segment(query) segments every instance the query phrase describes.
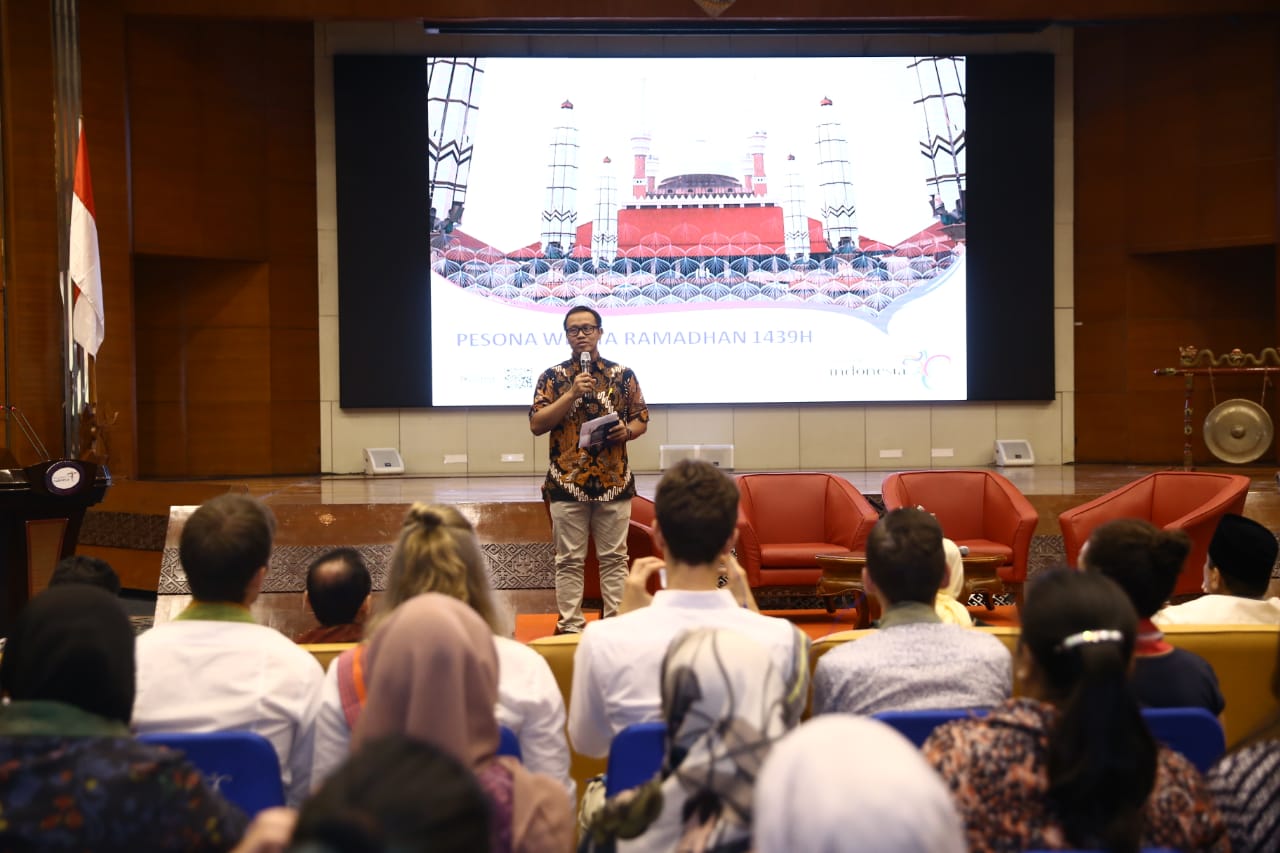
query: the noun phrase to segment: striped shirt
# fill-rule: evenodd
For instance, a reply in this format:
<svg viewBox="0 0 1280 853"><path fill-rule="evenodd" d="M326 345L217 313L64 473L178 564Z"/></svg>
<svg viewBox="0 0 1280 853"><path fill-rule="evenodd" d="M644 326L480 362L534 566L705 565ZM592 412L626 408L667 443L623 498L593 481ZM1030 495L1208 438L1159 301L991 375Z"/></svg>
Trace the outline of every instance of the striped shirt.
<svg viewBox="0 0 1280 853"><path fill-rule="evenodd" d="M1227 825L1233 851L1267 853L1280 849L1280 739L1268 739L1253 744L1225 756L1212 768L1207 777L1208 786Z"/></svg>

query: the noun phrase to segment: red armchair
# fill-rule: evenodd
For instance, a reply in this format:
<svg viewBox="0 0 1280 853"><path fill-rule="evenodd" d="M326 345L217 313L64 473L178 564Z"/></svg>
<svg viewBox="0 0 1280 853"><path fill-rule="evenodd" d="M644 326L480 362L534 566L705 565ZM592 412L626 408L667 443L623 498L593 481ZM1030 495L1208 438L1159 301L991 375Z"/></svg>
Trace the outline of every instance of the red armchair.
<svg viewBox="0 0 1280 853"><path fill-rule="evenodd" d="M826 473L766 473L742 475L737 478L740 494L737 555L752 588L800 585L815 586L822 573L815 559L818 554L847 554L864 549L867 535L878 520L878 513L848 481Z"/></svg>
<svg viewBox="0 0 1280 853"><path fill-rule="evenodd" d="M1013 590L1016 600L1021 603L1021 589L1026 580L1030 546L1038 521L1038 513L1021 492L1006 478L989 470L938 470L892 474L882 483L882 495L887 510L919 506L936 515L946 536L975 554L1000 554L1006 561L996 570L1000 580Z"/></svg>
<svg viewBox="0 0 1280 853"><path fill-rule="evenodd" d="M662 553L654 541L652 531L655 516L653 501L637 494L631 499L631 516L627 537L628 561L629 566L639 557L651 556L662 557ZM589 536L586 556L584 562L584 599L600 600L601 596L599 581L599 565L593 536ZM654 592L658 587L658 579L656 573L647 586L650 592ZM544 499L544 507L550 520L550 503Z"/></svg>
<svg viewBox="0 0 1280 853"><path fill-rule="evenodd" d="M1120 518L1138 518L1147 520L1166 530L1182 529L1192 538L1192 546L1174 590L1174 596L1200 592L1208 547L1220 519L1226 513L1242 514L1251 481L1247 476L1189 471L1165 471L1148 475L1107 494L1059 514L1068 564L1075 566L1082 547L1094 529L1105 522Z"/></svg>

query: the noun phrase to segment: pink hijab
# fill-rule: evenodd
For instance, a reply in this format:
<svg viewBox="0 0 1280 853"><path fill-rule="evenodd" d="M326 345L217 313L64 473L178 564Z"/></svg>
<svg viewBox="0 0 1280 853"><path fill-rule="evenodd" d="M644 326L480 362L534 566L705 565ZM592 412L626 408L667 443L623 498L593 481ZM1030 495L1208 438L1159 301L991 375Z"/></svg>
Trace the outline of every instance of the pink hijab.
<svg viewBox="0 0 1280 853"><path fill-rule="evenodd" d="M389 734L403 734L439 747L473 769L494 802L496 850L509 849L518 853L562 853L572 847L571 809L563 787L552 778L528 772L514 759L496 757L500 732L493 712L498 696L498 660L491 629L466 603L440 593L424 593L400 605L385 619L369 641L366 660L368 690L366 703L350 741L353 753L370 740Z"/></svg>

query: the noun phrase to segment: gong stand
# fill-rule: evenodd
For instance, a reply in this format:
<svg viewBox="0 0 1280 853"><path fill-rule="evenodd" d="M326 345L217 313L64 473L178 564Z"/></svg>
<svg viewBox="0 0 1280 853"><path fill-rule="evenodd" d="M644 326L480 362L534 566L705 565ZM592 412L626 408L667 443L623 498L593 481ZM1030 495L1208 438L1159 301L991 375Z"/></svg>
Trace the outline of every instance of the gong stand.
<svg viewBox="0 0 1280 853"><path fill-rule="evenodd" d="M1155 376L1173 376L1180 375L1184 377L1183 433L1183 470L1192 470L1193 401L1194 377L1198 375L1212 377L1216 375L1262 375L1264 379L1264 394L1266 380L1269 375L1280 373L1280 352L1271 347L1265 348L1255 355L1236 348L1218 357L1210 350L1186 345L1179 350L1180 367L1159 368L1152 371Z"/></svg>

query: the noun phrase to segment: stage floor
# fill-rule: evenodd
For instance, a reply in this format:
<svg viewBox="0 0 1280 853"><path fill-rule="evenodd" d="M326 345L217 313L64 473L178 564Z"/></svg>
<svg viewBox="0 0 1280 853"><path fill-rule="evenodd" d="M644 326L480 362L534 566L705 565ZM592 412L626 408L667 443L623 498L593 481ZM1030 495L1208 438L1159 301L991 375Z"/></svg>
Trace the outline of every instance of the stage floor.
<svg viewBox="0 0 1280 853"><path fill-rule="evenodd" d="M351 504L432 502L455 503L477 503L539 501L543 475L448 477L417 475L370 476L366 475L327 475L303 478L273 477L203 481L242 485L269 504ZM1085 464L1075 465L994 468L1029 496L1095 496L1103 494L1151 472L1177 469L1170 466ZM1248 475L1255 481L1250 491L1276 494L1275 466L1223 466L1197 469ZM861 492L879 495L883 480L897 471L863 469L828 472L845 478ZM652 496L662 473L636 473L637 489L642 495Z"/></svg>
<svg viewBox="0 0 1280 853"><path fill-rule="evenodd" d="M409 504L416 502L455 504L473 523L491 561L497 602L514 630L516 615L553 613L555 609L554 592L550 587L550 528L540 495L541 475L456 477L335 475L298 478L272 477L204 481L192 485L203 492L236 491L256 495L273 508L279 524L267 587L254 609L258 619L294 637L315 623L302 605L301 584L309 561L332 546L353 545L365 549L371 564L385 562ZM1047 563L1062 551L1057 514L1166 466L1097 465L1091 464L998 469L1027 496L1040 514L1032 562ZM159 623L175 616L189 601L176 559L178 523L171 517L162 555L155 619ZM1245 474L1253 479L1245 513L1274 529L1280 528L1280 496L1274 467L1224 467L1211 470ZM878 495L889 470L835 471L865 494ZM637 474L638 492L652 497L661 474ZM168 501L179 501L180 484L163 484ZM126 489L143 490L154 484L128 482ZM845 620L832 618L832 631L843 629ZM382 570L375 567L375 588L381 588Z"/></svg>

